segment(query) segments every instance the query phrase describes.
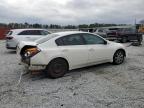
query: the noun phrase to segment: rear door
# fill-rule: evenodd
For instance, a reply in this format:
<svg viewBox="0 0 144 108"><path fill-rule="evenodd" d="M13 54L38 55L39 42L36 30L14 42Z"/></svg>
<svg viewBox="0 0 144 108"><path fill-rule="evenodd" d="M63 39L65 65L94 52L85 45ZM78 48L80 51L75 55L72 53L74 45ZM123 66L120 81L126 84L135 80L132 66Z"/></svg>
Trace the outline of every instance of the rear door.
<svg viewBox="0 0 144 108"><path fill-rule="evenodd" d="M86 45L84 45L84 42L82 36L81 38L81 34L75 34L71 35L65 36L56 40L56 42L61 51L62 55L67 58L70 65L71 66L73 67L71 68L76 68L81 67L87 64L88 56L88 49Z"/></svg>

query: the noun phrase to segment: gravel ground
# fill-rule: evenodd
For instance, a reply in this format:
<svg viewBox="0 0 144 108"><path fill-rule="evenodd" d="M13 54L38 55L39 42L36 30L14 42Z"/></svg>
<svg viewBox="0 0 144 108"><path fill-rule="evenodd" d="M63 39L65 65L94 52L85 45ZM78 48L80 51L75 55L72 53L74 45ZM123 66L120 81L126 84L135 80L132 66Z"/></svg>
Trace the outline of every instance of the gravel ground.
<svg viewBox="0 0 144 108"><path fill-rule="evenodd" d="M18 64L18 60L14 51L7 51L5 48L5 42L0 40L0 108L89 108L131 108L144 108L144 45L138 47L132 46L127 47L128 55L127 59L124 63L120 65L104 64L76 70L71 71L62 78L56 79L52 79L46 78L43 74L35 75L27 74L23 75L20 84L19 82L20 74L25 71L24 67ZM125 44L126 46L130 44Z"/></svg>

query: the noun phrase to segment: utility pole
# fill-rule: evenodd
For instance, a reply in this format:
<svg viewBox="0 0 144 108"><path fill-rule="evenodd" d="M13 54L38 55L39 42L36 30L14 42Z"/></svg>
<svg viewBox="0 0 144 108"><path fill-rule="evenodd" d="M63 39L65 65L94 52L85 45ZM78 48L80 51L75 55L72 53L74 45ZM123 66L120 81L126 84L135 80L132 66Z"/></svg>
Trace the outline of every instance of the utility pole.
<svg viewBox="0 0 144 108"><path fill-rule="evenodd" d="M135 19L135 27L136 25L136 17Z"/></svg>

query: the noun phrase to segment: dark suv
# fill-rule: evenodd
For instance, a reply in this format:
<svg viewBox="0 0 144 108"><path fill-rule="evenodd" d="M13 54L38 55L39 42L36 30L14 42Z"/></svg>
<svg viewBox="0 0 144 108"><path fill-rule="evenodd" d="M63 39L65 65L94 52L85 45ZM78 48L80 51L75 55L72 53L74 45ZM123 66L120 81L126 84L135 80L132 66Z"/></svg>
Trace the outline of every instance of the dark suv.
<svg viewBox="0 0 144 108"><path fill-rule="evenodd" d="M137 41L141 43L141 42L143 38L142 39L142 34L137 32L137 29L133 28L113 28L109 29L109 31L107 33L107 39L112 40L118 40L122 42L123 43L127 42L128 41Z"/></svg>

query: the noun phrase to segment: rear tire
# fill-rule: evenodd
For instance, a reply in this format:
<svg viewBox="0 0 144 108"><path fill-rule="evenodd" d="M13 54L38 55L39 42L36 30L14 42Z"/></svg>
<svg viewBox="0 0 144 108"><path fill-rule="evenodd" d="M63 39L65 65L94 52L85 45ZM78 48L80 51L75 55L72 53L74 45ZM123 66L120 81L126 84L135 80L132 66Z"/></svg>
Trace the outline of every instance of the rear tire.
<svg viewBox="0 0 144 108"><path fill-rule="evenodd" d="M52 60L48 66L46 68L46 75L50 77L51 78L55 78L53 79L58 78L64 76L65 74L68 70L68 65L66 61L63 59L60 58Z"/></svg>
<svg viewBox="0 0 144 108"><path fill-rule="evenodd" d="M116 51L113 57L113 64L119 65L119 64L123 63L125 58L125 54L123 50L120 50Z"/></svg>

